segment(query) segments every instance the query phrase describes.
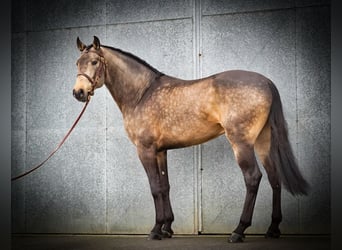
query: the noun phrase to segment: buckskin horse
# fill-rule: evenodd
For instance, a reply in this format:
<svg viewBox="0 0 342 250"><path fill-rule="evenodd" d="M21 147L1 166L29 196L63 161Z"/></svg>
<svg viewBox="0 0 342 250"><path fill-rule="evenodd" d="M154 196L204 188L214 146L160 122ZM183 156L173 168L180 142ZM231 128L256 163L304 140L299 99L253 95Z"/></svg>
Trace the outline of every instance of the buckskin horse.
<svg viewBox="0 0 342 250"><path fill-rule="evenodd" d="M250 226L259 185L262 175L257 164L256 153L265 169L273 192L273 207L270 225L265 236L277 239L280 235L279 225L282 220L281 205L281 184L293 195L306 195L310 187L300 172L290 144L279 92L271 80L260 74L253 72L238 70L227 71L197 80L183 80L163 74L136 56L116 48L101 45L99 40L95 35L93 43L87 47L77 36L77 47L82 52L77 62L78 72L73 90L74 97L84 103L94 94L94 90L105 84L122 113L125 129L130 139L136 147L139 158L147 174L155 206L155 224L149 235L149 239L158 240L165 238L171 238L174 232L171 227L174 217L169 197L170 184L169 186L167 163L167 150L191 146L202 143L224 134L231 145L237 162L243 173L246 189L246 195L241 217L238 225L229 238L228 242L243 242L245 228Z"/></svg>

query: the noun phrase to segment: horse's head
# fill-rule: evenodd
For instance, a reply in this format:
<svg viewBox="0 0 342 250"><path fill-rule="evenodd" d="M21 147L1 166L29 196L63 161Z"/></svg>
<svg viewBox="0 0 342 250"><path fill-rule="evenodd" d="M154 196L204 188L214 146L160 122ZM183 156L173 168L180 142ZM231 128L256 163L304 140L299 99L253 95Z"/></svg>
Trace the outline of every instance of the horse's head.
<svg viewBox="0 0 342 250"><path fill-rule="evenodd" d="M87 46L81 42L77 36L77 48L81 51L81 55L76 64L77 64L78 72L75 84L73 90L73 94L76 99L83 102L87 101L91 95L93 95L96 88L102 87L104 83L105 77L106 66L99 40L95 35L94 40L92 45Z"/></svg>

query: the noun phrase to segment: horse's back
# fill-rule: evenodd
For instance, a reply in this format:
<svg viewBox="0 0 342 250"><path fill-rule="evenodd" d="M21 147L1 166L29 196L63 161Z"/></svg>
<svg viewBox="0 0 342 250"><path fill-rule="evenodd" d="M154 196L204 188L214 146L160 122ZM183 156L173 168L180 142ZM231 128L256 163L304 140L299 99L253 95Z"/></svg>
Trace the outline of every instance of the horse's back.
<svg viewBox="0 0 342 250"><path fill-rule="evenodd" d="M263 88L268 91L269 91L268 83L272 81L266 77L262 74L251 71L237 70L228 70L230 71L225 71L211 76L208 78L212 78L214 82L214 84L220 84L228 88L237 88L246 87L246 86Z"/></svg>

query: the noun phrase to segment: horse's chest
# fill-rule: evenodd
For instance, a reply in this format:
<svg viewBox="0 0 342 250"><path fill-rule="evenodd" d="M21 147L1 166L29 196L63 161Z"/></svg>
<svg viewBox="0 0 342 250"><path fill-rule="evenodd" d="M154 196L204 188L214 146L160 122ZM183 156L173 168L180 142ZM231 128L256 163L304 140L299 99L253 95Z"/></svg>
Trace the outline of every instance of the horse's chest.
<svg viewBox="0 0 342 250"><path fill-rule="evenodd" d="M124 123L125 129L130 139L135 145L142 144L146 146L150 145L151 144L155 141L158 136L158 129L157 127L158 123L154 117L148 114L143 115L139 114L134 114L128 116L124 118Z"/></svg>

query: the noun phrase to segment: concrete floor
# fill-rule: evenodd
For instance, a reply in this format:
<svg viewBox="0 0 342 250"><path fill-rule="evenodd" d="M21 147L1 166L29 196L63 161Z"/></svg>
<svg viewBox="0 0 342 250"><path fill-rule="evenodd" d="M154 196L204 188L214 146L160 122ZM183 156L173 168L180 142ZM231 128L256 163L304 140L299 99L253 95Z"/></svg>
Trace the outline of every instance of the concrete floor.
<svg viewBox="0 0 342 250"><path fill-rule="evenodd" d="M80 249L84 250L109 250L120 249L133 250L156 249L166 249L187 250L194 249L198 250L211 249L231 249L238 250L242 249L255 250L269 250L273 249L280 250L326 250L330 249L330 237L326 236L283 236L278 239L266 239L261 236L255 236L247 235L245 242L234 244L227 242L227 236L218 235L212 236L183 236L177 235L170 239L164 239L160 241L151 241L147 240L146 236L130 236L96 235L14 235L12 238L12 249L15 250L23 249L28 250L76 250Z"/></svg>

